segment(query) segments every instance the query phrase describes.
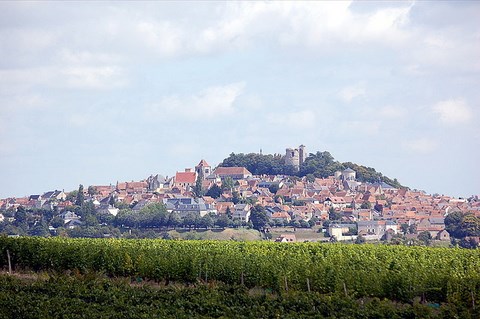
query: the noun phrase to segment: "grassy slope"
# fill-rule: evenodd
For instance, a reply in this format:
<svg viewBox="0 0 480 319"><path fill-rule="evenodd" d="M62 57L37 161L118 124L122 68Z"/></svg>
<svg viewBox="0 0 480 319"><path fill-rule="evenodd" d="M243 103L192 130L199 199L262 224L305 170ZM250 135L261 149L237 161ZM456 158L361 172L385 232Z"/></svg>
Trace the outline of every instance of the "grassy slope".
<svg viewBox="0 0 480 319"><path fill-rule="evenodd" d="M224 230L190 230L192 231L184 230L172 230L168 232L172 238L190 239L201 240L228 240L247 241L262 240L261 234L257 231L252 229L242 229L244 228L236 229L228 228Z"/></svg>

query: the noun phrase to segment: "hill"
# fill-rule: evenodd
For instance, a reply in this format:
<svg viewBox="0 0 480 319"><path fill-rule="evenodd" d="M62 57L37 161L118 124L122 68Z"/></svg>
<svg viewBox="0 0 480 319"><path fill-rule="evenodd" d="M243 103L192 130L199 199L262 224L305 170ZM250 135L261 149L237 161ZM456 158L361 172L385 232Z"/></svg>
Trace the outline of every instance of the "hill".
<svg viewBox="0 0 480 319"><path fill-rule="evenodd" d="M342 162L336 161L332 155L327 151L318 151L315 153L311 153L300 166L297 172L293 166L285 164L285 157L279 154L272 155L270 154L260 154L252 153L246 154L240 153L238 154L232 153L219 164L219 166L226 167L240 166L245 167L254 175L276 175L280 174L287 175L294 175L300 177L306 176L323 178L334 175L336 171L341 171L349 168L355 170L357 175L357 180L361 182L368 182L373 183L384 182L396 188L406 188L398 182L396 178L390 178L377 171L373 168L350 162Z"/></svg>

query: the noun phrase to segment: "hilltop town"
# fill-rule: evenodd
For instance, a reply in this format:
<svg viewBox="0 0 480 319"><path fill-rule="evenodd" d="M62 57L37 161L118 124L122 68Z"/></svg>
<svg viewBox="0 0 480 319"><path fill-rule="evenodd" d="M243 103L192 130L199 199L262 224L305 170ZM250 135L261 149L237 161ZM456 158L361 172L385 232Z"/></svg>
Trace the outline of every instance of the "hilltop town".
<svg viewBox="0 0 480 319"><path fill-rule="evenodd" d="M295 232L300 229L319 229L308 239L314 241L363 241L367 240L427 241L436 240L450 243L451 235L446 229L445 219L450 214L469 214L478 219L480 215L480 202L477 196L468 199L426 194L426 192L395 187L383 181L373 182L358 181L356 171L350 168L335 172L332 176L325 177L285 175L254 175L245 167L212 166L203 158L194 167L185 169L170 177L159 174L153 174L140 181L120 182L110 185L92 185L70 192L55 190L20 198L6 198L0 200L0 232L10 235L38 235L42 236L59 235L75 237L98 237L132 235L132 229L155 230L182 228L189 229L202 228L206 229L249 228L260 230L264 238L279 241L296 241ZM287 148L281 160L294 171L298 171L307 159L304 145L297 148ZM275 228L281 228L285 233L272 239L269 235ZM478 237L470 236L474 242Z"/></svg>

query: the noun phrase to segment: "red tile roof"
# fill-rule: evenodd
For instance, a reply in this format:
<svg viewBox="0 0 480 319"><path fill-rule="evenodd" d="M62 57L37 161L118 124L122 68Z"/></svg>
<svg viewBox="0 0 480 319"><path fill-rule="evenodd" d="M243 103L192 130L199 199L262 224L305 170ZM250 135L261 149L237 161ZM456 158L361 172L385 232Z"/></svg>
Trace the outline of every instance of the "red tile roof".
<svg viewBox="0 0 480 319"><path fill-rule="evenodd" d="M196 167L210 167L210 166L203 158Z"/></svg>
<svg viewBox="0 0 480 319"><path fill-rule="evenodd" d="M196 173L194 172L177 172L175 178L175 182L178 183L184 183L195 184L196 178Z"/></svg>
<svg viewBox="0 0 480 319"><path fill-rule="evenodd" d="M244 167L219 167L215 169L215 174L218 175L251 175L251 173Z"/></svg>

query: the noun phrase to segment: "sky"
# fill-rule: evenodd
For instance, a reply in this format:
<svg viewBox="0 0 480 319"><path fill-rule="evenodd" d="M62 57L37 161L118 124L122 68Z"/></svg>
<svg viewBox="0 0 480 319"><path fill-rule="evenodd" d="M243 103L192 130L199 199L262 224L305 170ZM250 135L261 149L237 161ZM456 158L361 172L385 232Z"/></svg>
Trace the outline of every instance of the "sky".
<svg viewBox="0 0 480 319"><path fill-rule="evenodd" d="M122 181L141 180L152 174L172 175L196 164L203 158L214 167L231 153L284 153L286 148L305 144L308 152L328 151L339 161L349 161L371 167L409 187L432 193L466 197L480 194L480 5L478 1L314 2L89 2L17 2L1 1L0 6L0 198L38 194L54 189L74 190L80 185L107 185Z"/></svg>

